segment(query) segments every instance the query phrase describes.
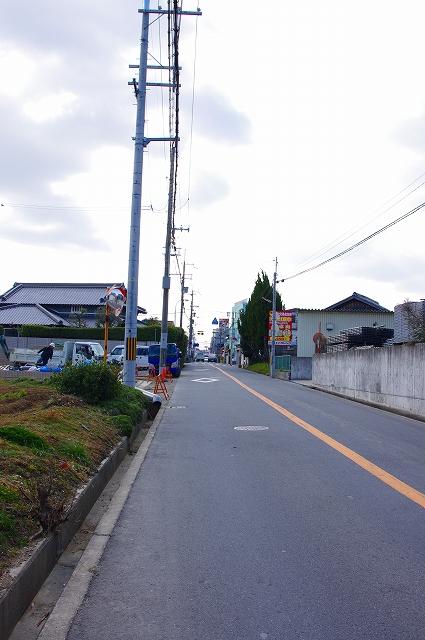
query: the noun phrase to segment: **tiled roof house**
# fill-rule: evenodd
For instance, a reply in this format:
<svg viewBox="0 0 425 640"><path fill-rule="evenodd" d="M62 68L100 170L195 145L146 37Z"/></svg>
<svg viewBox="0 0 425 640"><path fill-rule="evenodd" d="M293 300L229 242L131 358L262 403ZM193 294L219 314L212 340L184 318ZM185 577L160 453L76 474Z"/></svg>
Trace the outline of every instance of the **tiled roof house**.
<svg viewBox="0 0 425 640"><path fill-rule="evenodd" d="M83 315L87 326L95 326L97 309L102 305L101 300L105 295L106 289L118 283L16 283L0 297L0 325L10 327L30 324L70 326L69 318L72 313L84 311ZM138 307L138 313L146 313L145 309Z"/></svg>

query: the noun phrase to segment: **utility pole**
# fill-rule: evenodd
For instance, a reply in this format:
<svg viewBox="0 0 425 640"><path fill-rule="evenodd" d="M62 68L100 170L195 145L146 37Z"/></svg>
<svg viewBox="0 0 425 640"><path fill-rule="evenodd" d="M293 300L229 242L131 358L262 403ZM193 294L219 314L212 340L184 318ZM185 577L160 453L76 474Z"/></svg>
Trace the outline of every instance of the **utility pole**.
<svg viewBox="0 0 425 640"><path fill-rule="evenodd" d="M133 85L137 102L137 107L134 158L132 200L130 230L129 253L125 331L125 357L123 371L123 383L134 388L136 381L136 362L138 295L139 263L140 227L142 191L143 150L152 141L162 142L167 141L177 144L177 138L151 137L146 139L144 132L146 97L146 87L169 87L174 85L169 83L155 82L146 83L147 69L170 69L164 65L147 65L149 26L150 14L159 14L159 19L164 15L176 14L181 15L202 15L200 10L194 11L150 9L150 0L144 0L144 8L137 11L142 14L142 20L140 54L140 65L130 65L131 68L139 68L138 83L135 78L127 84Z"/></svg>
<svg viewBox="0 0 425 640"><path fill-rule="evenodd" d="M162 313L159 368L161 372L166 367L168 336L168 306L170 285L171 281L170 274L170 259L172 231L173 208L174 196L174 174L176 150L175 144L171 144L170 149L170 176L169 183L168 208L166 238L163 285L163 300Z"/></svg>
<svg viewBox="0 0 425 640"><path fill-rule="evenodd" d="M182 327L183 320L184 304L184 296L186 291L185 288L185 277L186 263L184 259L182 276L181 283L181 290L180 311L180 318L179 325L181 329Z"/></svg>
<svg viewBox="0 0 425 640"><path fill-rule="evenodd" d="M189 329L188 346L190 359L192 356L193 347L192 349L193 338L193 308L194 310L193 301L193 296L194 294L192 289L191 298L190 316Z"/></svg>
<svg viewBox="0 0 425 640"><path fill-rule="evenodd" d="M137 313L139 264L140 229L142 190L143 155L145 143L144 131L146 95L147 58L148 54L149 13L150 0L144 0L144 11L142 21L138 86L135 90L137 99L137 109L134 155L132 202L131 211L130 236L128 271L125 330L125 357L123 371L123 382L128 386L135 386L136 376Z"/></svg>
<svg viewBox="0 0 425 640"><path fill-rule="evenodd" d="M276 256L275 263L275 269L273 279L273 286L272 309L272 334L271 349L270 370L270 374L271 378L275 378L275 353L276 331L276 291L277 267L278 261Z"/></svg>

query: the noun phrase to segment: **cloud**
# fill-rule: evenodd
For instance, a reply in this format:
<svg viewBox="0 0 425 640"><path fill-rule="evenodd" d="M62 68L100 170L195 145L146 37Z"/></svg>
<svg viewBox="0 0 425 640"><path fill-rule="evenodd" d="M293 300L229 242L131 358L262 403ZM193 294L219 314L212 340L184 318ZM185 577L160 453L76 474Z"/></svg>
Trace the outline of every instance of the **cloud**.
<svg viewBox="0 0 425 640"><path fill-rule="evenodd" d="M226 97L214 90L205 88L196 92L195 107L194 126L196 131L204 137L214 141L223 142L230 144L247 144L250 142L251 128L251 122L247 116L233 107Z"/></svg>
<svg viewBox="0 0 425 640"><path fill-rule="evenodd" d="M350 258L340 264L340 272L348 276L354 275L372 281L392 284L399 292L408 291L412 292L416 291L418 296L424 297L424 287L425 257L418 255L407 255L402 251L399 253L393 250L386 252L379 251L370 248L367 252L364 248L351 255Z"/></svg>
<svg viewBox="0 0 425 640"><path fill-rule="evenodd" d="M28 4L24 21L17 3L8 3L0 23L0 94L0 164L0 199L6 202L55 204L61 206L73 203L75 193L61 198L52 193L51 184L88 169L92 152L107 142L111 144L130 144L133 126L131 96L126 85L126 69L122 56L123 51L128 52L129 42L137 43L138 21L133 0L122 0L119 10L112 4L94 0L89 3L79 0L59 5L53 0L41 0L36 4ZM95 247L99 246L90 220L83 214L79 215L78 231L73 218L66 214L52 229L48 218L39 209L27 209L13 216L2 236L18 241L39 245L51 242L58 246L91 244Z"/></svg>
<svg viewBox="0 0 425 640"><path fill-rule="evenodd" d="M195 207L202 208L212 205L225 198L230 190L229 185L220 175L209 173L203 173L197 179L193 188L190 200Z"/></svg>
<svg viewBox="0 0 425 640"><path fill-rule="evenodd" d="M24 103L23 110L24 114L37 123L42 123L59 118L72 113L78 104L78 98L73 92L63 90L62 91L41 96L28 102Z"/></svg>
<svg viewBox="0 0 425 640"><path fill-rule="evenodd" d="M405 146L421 153L425 153L425 111L422 116L417 118L413 118L403 123L396 132L396 139Z"/></svg>

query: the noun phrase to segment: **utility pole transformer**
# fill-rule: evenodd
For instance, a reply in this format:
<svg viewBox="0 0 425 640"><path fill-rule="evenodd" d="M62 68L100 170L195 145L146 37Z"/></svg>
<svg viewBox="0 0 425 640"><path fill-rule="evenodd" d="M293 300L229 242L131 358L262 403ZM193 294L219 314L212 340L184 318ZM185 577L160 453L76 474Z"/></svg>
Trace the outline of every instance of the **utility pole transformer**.
<svg viewBox="0 0 425 640"><path fill-rule="evenodd" d="M275 378L275 354L276 332L276 293L277 271L277 267L278 261L276 256L275 263L275 269L273 279L273 286L272 309L272 336L271 347L270 370L270 374L271 378Z"/></svg>

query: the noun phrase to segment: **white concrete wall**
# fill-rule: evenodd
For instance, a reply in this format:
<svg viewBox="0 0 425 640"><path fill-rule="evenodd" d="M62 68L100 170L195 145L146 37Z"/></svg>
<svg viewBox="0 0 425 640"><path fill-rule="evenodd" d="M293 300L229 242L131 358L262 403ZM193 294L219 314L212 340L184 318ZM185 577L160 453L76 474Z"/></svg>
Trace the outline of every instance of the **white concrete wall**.
<svg viewBox="0 0 425 640"><path fill-rule="evenodd" d="M342 393L354 398L368 401L387 407L398 409L416 415L425 416L425 344L415 344L395 345L391 347L358 349L354 349L344 352L315 355L313 359L312 381L326 389Z"/></svg>

